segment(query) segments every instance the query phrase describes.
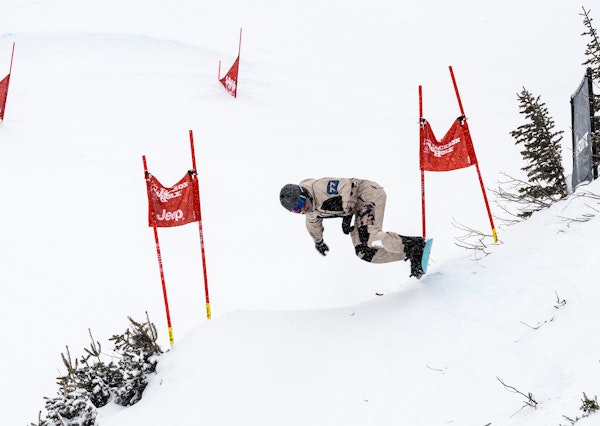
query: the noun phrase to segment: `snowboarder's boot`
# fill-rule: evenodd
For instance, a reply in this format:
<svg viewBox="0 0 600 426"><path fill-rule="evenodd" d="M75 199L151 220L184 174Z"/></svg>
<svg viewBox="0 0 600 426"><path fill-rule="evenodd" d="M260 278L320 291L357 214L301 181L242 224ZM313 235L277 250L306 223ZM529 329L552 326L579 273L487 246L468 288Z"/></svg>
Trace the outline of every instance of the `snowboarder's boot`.
<svg viewBox="0 0 600 426"><path fill-rule="evenodd" d="M401 236L404 246L404 251L406 256L405 261L410 259L411 265L411 272L410 277L415 276L418 280L424 273L421 262L422 262L423 252L426 242L424 238L420 237L411 237Z"/></svg>

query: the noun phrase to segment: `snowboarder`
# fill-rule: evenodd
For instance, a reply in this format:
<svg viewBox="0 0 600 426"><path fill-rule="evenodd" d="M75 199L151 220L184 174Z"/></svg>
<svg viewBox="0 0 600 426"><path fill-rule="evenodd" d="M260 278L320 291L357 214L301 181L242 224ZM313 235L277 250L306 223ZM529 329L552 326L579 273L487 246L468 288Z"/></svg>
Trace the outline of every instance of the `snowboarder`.
<svg viewBox="0 0 600 426"><path fill-rule="evenodd" d="M403 260L411 260L411 276L419 278L425 273L421 264L426 240L421 237L406 237L394 232L383 232L382 227L386 202L386 193L381 185L368 180L352 178L329 178L305 179L298 184L287 184L280 190L280 203L289 211L305 215L307 229L314 241L317 251L324 257L330 249L323 240L323 218L342 218L342 232L350 235L357 255L362 260L373 263L385 263Z"/></svg>

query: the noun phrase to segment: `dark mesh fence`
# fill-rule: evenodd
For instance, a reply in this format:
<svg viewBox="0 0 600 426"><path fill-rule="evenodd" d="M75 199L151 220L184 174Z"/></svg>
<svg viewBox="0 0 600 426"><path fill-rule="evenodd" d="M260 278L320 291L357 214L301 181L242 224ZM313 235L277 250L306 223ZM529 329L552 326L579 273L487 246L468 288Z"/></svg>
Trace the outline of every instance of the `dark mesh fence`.
<svg viewBox="0 0 600 426"><path fill-rule="evenodd" d="M589 182L597 178L597 148L592 141L592 137L594 130L593 115L594 113L593 106L592 71L589 67L581 83L571 98L572 126L573 160L572 187L574 190L580 183Z"/></svg>

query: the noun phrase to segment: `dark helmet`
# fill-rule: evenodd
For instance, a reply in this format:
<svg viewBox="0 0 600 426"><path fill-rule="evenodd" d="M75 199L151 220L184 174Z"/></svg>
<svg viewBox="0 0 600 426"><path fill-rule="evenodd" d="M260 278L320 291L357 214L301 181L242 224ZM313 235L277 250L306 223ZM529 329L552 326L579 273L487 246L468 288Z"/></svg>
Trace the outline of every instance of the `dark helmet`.
<svg viewBox="0 0 600 426"><path fill-rule="evenodd" d="M301 195L306 196L306 192L299 185L293 184L287 184L280 190L280 203L286 210L291 211L294 209Z"/></svg>

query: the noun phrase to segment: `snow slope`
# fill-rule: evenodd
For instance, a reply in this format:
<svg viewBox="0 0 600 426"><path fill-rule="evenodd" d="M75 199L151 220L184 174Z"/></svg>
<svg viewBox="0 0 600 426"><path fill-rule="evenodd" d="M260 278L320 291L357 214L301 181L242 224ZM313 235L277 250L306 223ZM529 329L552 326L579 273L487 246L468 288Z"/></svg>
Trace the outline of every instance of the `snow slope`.
<svg viewBox="0 0 600 426"><path fill-rule="evenodd" d="M369 424L548 425L569 424L563 415L573 419L583 414L580 409L584 391L591 398L597 395L600 376L598 339L600 293L593 279L600 273L593 246L600 236L597 216L584 223L577 221L589 214L596 215L600 200L586 197L562 202L503 233L503 245L491 248L489 255L477 261L465 255L436 266L428 276L365 303L340 308L266 312L250 310L233 312L196 327L159 362L159 369L138 405L119 411L114 407L103 410L101 425L138 424L151 425L236 424L268 425L337 424ZM527 397L509 391L499 380L527 395L531 393L537 406L536 410L525 404ZM577 424L597 424L597 413ZM590 189L598 194L600 187L596 182Z"/></svg>
<svg viewBox="0 0 600 426"><path fill-rule="evenodd" d="M418 156L418 85L423 85L425 115L440 136L459 113L447 68L453 65L486 185L494 189L501 171L517 173L522 164L508 132L520 124L516 96L523 86L542 97L560 130L570 131L569 97L584 74L581 5L558 2L422 2L406 5L387 0L348 4L341 1L282 3L265 0L203 4L186 0L121 2L5 0L0 17L0 75L8 71L12 42L16 47L5 121L0 126L0 179L4 182L0 258L3 287L0 314L5 328L0 373L5 379L0 401L6 424L27 424L35 419L45 396L53 396L66 344L75 355L88 345L88 327L100 342L128 327L127 315L142 319L147 310L169 346L152 233L146 222L146 199L141 156L147 155L150 171L164 183L176 182L190 166L188 130L194 131L200 180L213 320L205 320L197 228L190 226L160 232L176 344L138 407L102 412L102 424L147 424L168 417L173 424L191 424L201 417L216 424L373 423L393 424L484 423L559 424L562 415L576 416L582 392L596 395L597 359L594 271L588 259L595 248L595 221L568 225L557 217L568 204L574 215L590 211L576 203L563 203L517 227L498 230L501 242L481 261L455 246L453 219L484 232L490 232L474 169L427 175L428 234L436 238L430 275L418 282L408 278L408 264L373 266L357 261L337 222L327 223L328 258L318 256L300 218L284 212L276 198L282 184L328 175L365 177L382 183L388 192L386 227L409 235L421 232ZM227 97L215 78L219 59L227 67L236 58L239 27L243 32L238 99ZM536 411L522 408L521 398L506 391L495 377L536 396L540 403ZM568 135L565 141L565 165L569 168ZM568 303L554 309L557 297Z"/></svg>

